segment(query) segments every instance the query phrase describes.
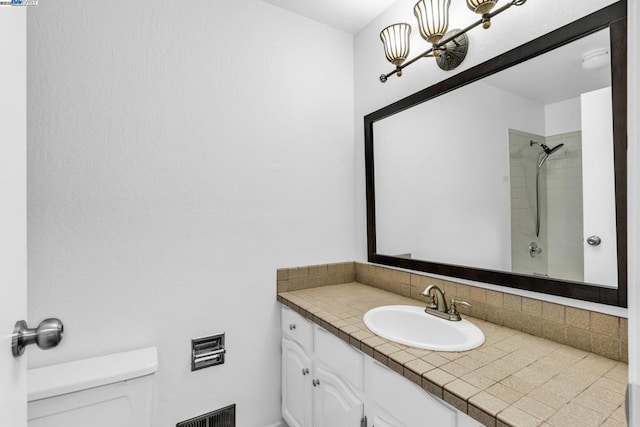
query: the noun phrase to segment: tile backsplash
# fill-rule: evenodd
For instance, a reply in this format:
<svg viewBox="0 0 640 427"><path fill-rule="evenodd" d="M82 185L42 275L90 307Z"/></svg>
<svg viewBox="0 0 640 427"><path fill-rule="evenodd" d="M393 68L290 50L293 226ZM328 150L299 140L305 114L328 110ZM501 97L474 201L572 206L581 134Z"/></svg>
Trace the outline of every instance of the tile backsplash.
<svg viewBox="0 0 640 427"><path fill-rule="evenodd" d="M448 300L454 298L467 301L472 305L471 309L459 308L461 313L533 335L541 337L616 360L628 362L628 350L627 319L623 318L486 289L420 275L381 266L352 262L307 266L281 269L277 271L277 292L292 291L342 283L357 282L418 300L424 301L420 294L428 285L435 284L445 292Z"/></svg>

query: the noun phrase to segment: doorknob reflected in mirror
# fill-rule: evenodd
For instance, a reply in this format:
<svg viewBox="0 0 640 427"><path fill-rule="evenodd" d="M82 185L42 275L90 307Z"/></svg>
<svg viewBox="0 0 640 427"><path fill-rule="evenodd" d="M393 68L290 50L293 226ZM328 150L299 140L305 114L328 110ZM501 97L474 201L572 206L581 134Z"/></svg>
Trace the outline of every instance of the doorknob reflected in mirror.
<svg viewBox="0 0 640 427"><path fill-rule="evenodd" d="M591 236L587 238L587 243L591 246L596 246L600 245L601 241L601 238L597 236Z"/></svg>
<svg viewBox="0 0 640 427"><path fill-rule="evenodd" d="M49 318L42 321L37 328L28 328L27 323L23 320L16 322L12 336L12 352L14 357L20 357L24 352L26 346L36 343L39 348L44 350L56 347L62 339L64 328L63 324L59 319L53 318Z"/></svg>

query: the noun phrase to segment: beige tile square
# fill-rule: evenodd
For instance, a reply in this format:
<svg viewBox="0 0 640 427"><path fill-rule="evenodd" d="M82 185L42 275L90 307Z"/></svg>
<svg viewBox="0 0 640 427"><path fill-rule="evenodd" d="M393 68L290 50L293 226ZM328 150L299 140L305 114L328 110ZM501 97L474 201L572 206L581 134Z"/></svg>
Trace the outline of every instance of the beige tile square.
<svg viewBox="0 0 640 427"><path fill-rule="evenodd" d="M491 307L502 308L504 305L504 294L501 292L489 290L487 290L486 293L486 301L487 305Z"/></svg>
<svg viewBox="0 0 640 427"><path fill-rule="evenodd" d="M496 420L494 415L489 414L481 409L478 408L472 404L468 404L468 415L472 418L482 423L483 426L488 427L496 427Z"/></svg>
<svg viewBox="0 0 640 427"><path fill-rule="evenodd" d="M496 381L475 372L472 372L464 376L464 380L470 384L482 390L486 389L496 383Z"/></svg>
<svg viewBox="0 0 640 427"><path fill-rule="evenodd" d="M605 427L627 427L627 425L626 421L622 421L614 419L610 418L612 419L608 419L600 426Z"/></svg>
<svg viewBox="0 0 640 427"><path fill-rule="evenodd" d="M558 323L544 319L543 318L542 325L542 337L559 343L566 343L566 325L563 323Z"/></svg>
<svg viewBox="0 0 640 427"><path fill-rule="evenodd" d="M400 349L399 347L393 344L387 342L387 343L382 344L375 347L375 350L383 354L388 356L394 353L399 351Z"/></svg>
<svg viewBox="0 0 640 427"><path fill-rule="evenodd" d="M487 290L479 287L472 286L470 290L470 295L469 297L472 302L487 304Z"/></svg>
<svg viewBox="0 0 640 427"><path fill-rule="evenodd" d="M531 415L541 419L545 420L551 417L556 411L555 409L545 404L527 396L526 396L514 403L515 407Z"/></svg>
<svg viewBox="0 0 640 427"><path fill-rule="evenodd" d="M297 279L298 277L298 269L296 268L289 268L288 271L288 279Z"/></svg>
<svg viewBox="0 0 640 427"><path fill-rule="evenodd" d="M504 293L503 298L503 305L505 309L510 310L516 312L522 312L522 298L521 296Z"/></svg>
<svg viewBox="0 0 640 427"><path fill-rule="evenodd" d="M523 316L521 310L517 311L505 308L503 311L502 322L503 325L509 328L517 330L522 330L523 326Z"/></svg>
<svg viewBox="0 0 640 427"><path fill-rule="evenodd" d="M308 267L304 266L306 267L299 267L297 268L298 274L297 278L306 278L309 276L309 272Z"/></svg>
<svg viewBox="0 0 640 427"><path fill-rule="evenodd" d="M566 344L579 349L587 351L591 351L591 334L588 330L576 327L571 326L567 326L566 333Z"/></svg>
<svg viewBox="0 0 640 427"><path fill-rule="evenodd" d="M436 367L428 363L421 359L416 359L409 361L405 364L405 368L409 369L414 372L420 376L427 372L435 369Z"/></svg>
<svg viewBox="0 0 640 427"><path fill-rule="evenodd" d="M445 391L448 391L465 400L467 400L472 396L480 392L480 389L472 385L461 379L457 379L453 381L448 383L444 387Z"/></svg>
<svg viewBox="0 0 640 427"><path fill-rule="evenodd" d="M397 283L400 284L405 284L409 285L410 283L410 273L404 271L394 270L392 276L392 280Z"/></svg>
<svg viewBox="0 0 640 427"><path fill-rule="evenodd" d="M403 376L412 382L421 387L422 387L422 377L411 370L409 369L405 366L403 370Z"/></svg>
<svg viewBox="0 0 640 427"><path fill-rule="evenodd" d="M445 371L458 378L460 378L469 373L474 370L473 369L466 367L455 362L450 362L450 363L440 366L440 370L441 369Z"/></svg>
<svg viewBox="0 0 640 427"><path fill-rule="evenodd" d="M455 362L471 370L474 370L479 368L485 365L485 364L481 362L476 359L472 358L468 355L455 360L457 361Z"/></svg>
<svg viewBox="0 0 640 427"><path fill-rule="evenodd" d="M598 334L617 337L619 336L619 318L617 317L595 312L591 312L591 331Z"/></svg>
<svg viewBox="0 0 640 427"><path fill-rule="evenodd" d="M444 388L444 385L457 379L457 378L450 374L440 369L437 368L426 372L423 375L423 377L437 385Z"/></svg>
<svg viewBox="0 0 640 427"><path fill-rule="evenodd" d="M487 321L498 325L504 325L504 312L503 310L499 308L493 307L487 305L486 318Z"/></svg>
<svg viewBox="0 0 640 427"><path fill-rule="evenodd" d="M420 349L411 347L409 347L406 351L415 356L418 358L422 358L433 353L431 350Z"/></svg>
<svg viewBox="0 0 640 427"><path fill-rule="evenodd" d="M585 423L580 419L571 415L571 414L565 411L555 413L552 417L547 420L547 423L554 427L567 427L574 426L578 427L597 426L597 424L589 423Z"/></svg>
<svg viewBox="0 0 640 427"><path fill-rule="evenodd" d="M542 316L544 320L552 321L552 322L564 324L565 322L565 306L557 304L546 302L542 302Z"/></svg>
<svg viewBox="0 0 640 427"><path fill-rule="evenodd" d="M603 335L593 332L592 331L591 340L591 348L593 352L599 355L610 358L616 360L620 360L620 343L619 338L611 336Z"/></svg>
<svg viewBox="0 0 640 427"><path fill-rule="evenodd" d="M511 426L526 427L535 427L539 426L543 422L538 418L533 416L515 407L511 406L498 414L497 419Z"/></svg>
<svg viewBox="0 0 640 427"><path fill-rule="evenodd" d="M456 293L459 299L465 300L469 300L471 296L471 291L472 287L467 285L460 284L456 284Z"/></svg>
<svg viewBox="0 0 640 427"><path fill-rule="evenodd" d="M278 280L277 283L277 293L289 291L288 290L288 280Z"/></svg>
<svg viewBox="0 0 640 427"><path fill-rule="evenodd" d="M493 367L489 366L485 366L474 371L477 373L493 380L497 382L500 381L509 376L510 375Z"/></svg>
<svg viewBox="0 0 640 427"><path fill-rule="evenodd" d="M416 357L404 350L401 350L401 351L393 353L388 357L393 360L395 360L394 361L403 365L413 360L416 360Z"/></svg>
<svg viewBox="0 0 640 427"><path fill-rule="evenodd" d="M619 405L600 399L596 396L592 394L588 393L582 393L573 400L575 402L585 407L590 408L608 417L612 415L617 409Z"/></svg>
<svg viewBox="0 0 640 427"><path fill-rule="evenodd" d="M530 315L525 313L524 306L524 299L523 302L523 313L522 331L529 334L536 336L542 336L542 319L540 316L536 316Z"/></svg>
<svg viewBox="0 0 640 427"><path fill-rule="evenodd" d="M569 402L567 405L559 410L558 413L565 413L569 414L574 417L580 419L584 424L582 425L593 425L597 426L604 422L607 417L590 408L581 405L575 402Z"/></svg>
<svg viewBox="0 0 640 427"><path fill-rule="evenodd" d="M467 404L466 400L462 399L459 397L444 389L443 395L443 399L448 403L464 413L468 412Z"/></svg>
<svg viewBox="0 0 640 427"><path fill-rule="evenodd" d="M622 384L627 384L629 379L628 372L628 365L625 363L619 362L603 376L604 377L618 382Z"/></svg>
<svg viewBox="0 0 640 427"><path fill-rule="evenodd" d="M387 366L394 371L400 375L404 375L404 368L402 364L396 362L390 358L388 358L387 361Z"/></svg>
<svg viewBox="0 0 640 427"><path fill-rule="evenodd" d="M512 404L524 397L524 394L500 383L497 383L486 389L486 392L497 398L510 404Z"/></svg>
<svg viewBox="0 0 640 427"><path fill-rule="evenodd" d="M567 403L568 399L564 397L558 395L546 389L542 388L538 388L528 393L527 397L531 398L547 406L552 408L557 411L561 408Z"/></svg>
<svg viewBox="0 0 640 427"><path fill-rule="evenodd" d="M283 269L277 269L277 280L288 280L289 276L289 269L285 268L281 268Z"/></svg>
<svg viewBox="0 0 640 427"><path fill-rule="evenodd" d="M586 310L570 307L566 307L566 321L567 325L577 328L588 330L590 329L590 312Z"/></svg>
<svg viewBox="0 0 640 427"><path fill-rule="evenodd" d="M473 396L468 400L469 403L495 417L498 413L505 409L509 406L509 403L504 401L485 391L481 391Z"/></svg>
<svg viewBox="0 0 640 427"><path fill-rule="evenodd" d="M522 297L522 310L525 315L537 317L542 317L542 301Z"/></svg>

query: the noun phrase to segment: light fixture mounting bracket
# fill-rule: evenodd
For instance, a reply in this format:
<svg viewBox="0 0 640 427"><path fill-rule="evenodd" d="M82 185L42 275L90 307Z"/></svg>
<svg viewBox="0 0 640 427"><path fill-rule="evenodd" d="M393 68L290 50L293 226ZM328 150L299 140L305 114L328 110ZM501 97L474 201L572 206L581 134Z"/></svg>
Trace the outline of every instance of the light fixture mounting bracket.
<svg viewBox="0 0 640 427"><path fill-rule="evenodd" d="M445 44L441 50L440 54L436 58L436 63L442 70L447 71L453 70L461 64L465 58L468 50L469 43L469 39L467 35L463 33ZM446 39L456 34L462 30L459 29L455 29L446 33L442 38Z"/></svg>

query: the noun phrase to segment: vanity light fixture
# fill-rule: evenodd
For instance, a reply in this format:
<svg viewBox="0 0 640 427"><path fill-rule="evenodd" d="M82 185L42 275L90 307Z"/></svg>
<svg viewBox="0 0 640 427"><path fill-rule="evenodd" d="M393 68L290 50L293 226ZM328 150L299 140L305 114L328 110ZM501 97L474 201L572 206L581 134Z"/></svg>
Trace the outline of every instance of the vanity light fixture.
<svg viewBox="0 0 640 427"><path fill-rule="evenodd" d="M481 24L486 30L490 27L492 18L513 6L521 6L528 0L513 0L492 12L498 0L466 0L469 9L481 15L481 19L462 29L457 29L447 32L449 17L449 8L451 0L419 0L414 7L414 11L422 38L432 45L431 48L405 63L409 50L409 37L412 29L408 23L399 23L388 26L380 34L387 59L396 66L394 71L380 76L380 81L384 83L392 74L402 75L402 70L421 58L433 56L440 68L446 71L454 69L465 59L468 48L468 38L466 33Z"/></svg>

